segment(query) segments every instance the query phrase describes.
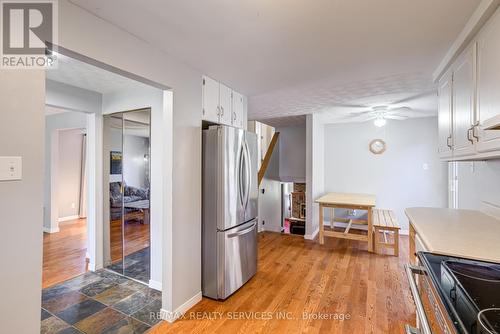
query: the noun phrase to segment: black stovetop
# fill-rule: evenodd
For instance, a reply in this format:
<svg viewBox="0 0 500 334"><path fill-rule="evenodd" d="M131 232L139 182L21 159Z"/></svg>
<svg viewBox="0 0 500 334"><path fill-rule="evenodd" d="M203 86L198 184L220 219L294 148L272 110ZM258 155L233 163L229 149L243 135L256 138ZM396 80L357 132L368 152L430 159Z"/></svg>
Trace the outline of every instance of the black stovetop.
<svg viewBox="0 0 500 334"><path fill-rule="evenodd" d="M500 264L472 260L438 255L426 252L418 253L420 261L428 268L429 275L440 294L441 299L457 329L461 333L476 333L481 326L478 319L493 333L500 333Z"/></svg>

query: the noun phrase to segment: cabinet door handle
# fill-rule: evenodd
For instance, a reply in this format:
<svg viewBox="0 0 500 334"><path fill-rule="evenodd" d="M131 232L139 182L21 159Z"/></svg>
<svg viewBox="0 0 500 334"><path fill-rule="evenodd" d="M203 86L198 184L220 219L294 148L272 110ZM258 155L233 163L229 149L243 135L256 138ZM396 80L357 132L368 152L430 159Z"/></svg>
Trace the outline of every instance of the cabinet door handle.
<svg viewBox="0 0 500 334"><path fill-rule="evenodd" d="M221 106L220 108L221 112L221 116L224 116L224 107Z"/></svg>
<svg viewBox="0 0 500 334"><path fill-rule="evenodd" d="M216 109L217 109L217 115L220 116L220 108L218 105Z"/></svg>
<svg viewBox="0 0 500 334"><path fill-rule="evenodd" d="M473 144L474 144L473 128L475 127L472 127L467 130L467 136L469 141Z"/></svg>
<svg viewBox="0 0 500 334"><path fill-rule="evenodd" d="M479 135L479 127L480 125L478 121L473 127L472 136L478 141L480 140Z"/></svg>
<svg viewBox="0 0 500 334"><path fill-rule="evenodd" d="M447 145L451 150L453 147L453 146L451 142L452 139L451 134L448 138L447 136Z"/></svg>

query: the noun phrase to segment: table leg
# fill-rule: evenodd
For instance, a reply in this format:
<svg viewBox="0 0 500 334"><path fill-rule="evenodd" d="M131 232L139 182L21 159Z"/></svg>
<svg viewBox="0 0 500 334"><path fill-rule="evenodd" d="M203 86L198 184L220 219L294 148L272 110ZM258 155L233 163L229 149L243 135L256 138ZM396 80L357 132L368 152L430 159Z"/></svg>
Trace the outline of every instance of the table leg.
<svg viewBox="0 0 500 334"><path fill-rule="evenodd" d="M368 251L370 252L374 252L374 248L373 245L374 241L373 226L373 217L372 208L368 208L367 226L368 230L367 237L368 235Z"/></svg>
<svg viewBox="0 0 500 334"><path fill-rule="evenodd" d="M319 204L319 242L322 246L324 243L324 237L323 233L324 228L323 214L323 209L324 209L322 204Z"/></svg>

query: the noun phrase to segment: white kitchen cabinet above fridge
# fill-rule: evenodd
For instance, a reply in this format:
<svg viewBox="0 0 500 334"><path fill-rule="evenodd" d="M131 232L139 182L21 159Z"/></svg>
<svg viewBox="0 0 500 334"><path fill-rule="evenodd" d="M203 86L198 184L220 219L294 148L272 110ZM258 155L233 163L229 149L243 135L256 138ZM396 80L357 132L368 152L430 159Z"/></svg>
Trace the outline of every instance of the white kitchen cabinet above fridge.
<svg viewBox="0 0 500 334"><path fill-rule="evenodd" d="M223 84L206 76L203 76L202 81L202 119L212 123L232 126L245 129L247 120L247 101L246 97Z"/></svg>

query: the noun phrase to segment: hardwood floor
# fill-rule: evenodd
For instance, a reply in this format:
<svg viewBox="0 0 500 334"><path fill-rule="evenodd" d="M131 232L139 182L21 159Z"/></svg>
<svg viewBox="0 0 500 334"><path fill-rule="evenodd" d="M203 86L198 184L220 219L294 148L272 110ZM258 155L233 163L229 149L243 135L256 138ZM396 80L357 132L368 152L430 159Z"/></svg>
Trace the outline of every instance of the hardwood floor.
<svg viewBox="0 0 500 334"><path fill-rule="evenodd" d="M142 249L150 246L150 233L149 224L142 224L136 220L129 220L125 225L125 230L122 236L122 222L119 220L111 221L110 237L111 239L110 245L112 262L121 261L123 252L125 257ZM125 237L125 247L123 247L122 238Z"/></svg>
<svg viewBox="0 0 500 334"><path fill-rule="evenodd" d="M60 231L52 234L46 233L43 234L43 261L42 284L42 289L61 282L86 272L88 268L88 264L86 260L86 240L87 238L86 219L77 219L79 220L64 222L59 225Z"/></svg>
<svg viewBox="0 0 500 334"><path fill-rule="evenodd" d="M259 259L257 275L232 296L223 302L203 298L201 302L187 312L185 316L172 324L162 322L151 330L150 334L169 333L345 333L353 334L362 333L404 333L404 324L415 324L414 306L403 269L403 265L408 262L408 237L401 236L400 258L386 255L368 254L366 242L326 238L325 245L321 246L316 242L304 240L301 236L286 235L264 232L259 235ZM350 316L343 321L338 319L341 315ZM281 315L287 319L276 319ZM322 316L330 319L317 319Z"/></svg>
<svg viewBox="0 0 500 334"><path fill-rule="evenodd" d="M86 244L87 236L86 219L80 219L78 220L65 222L60 224L60 231L52 234L44 233L43 238L43 259L42 288L46 288L84 273L88 270L88 264L86 258ZM149 246L149 225L136 222L131 222L126 225L125 232L126 244L125 251L125 255L131 254L144 248ZM121 254L122 250L121 241L121 221L114 221L111 228L112 250L112 254L114 261L121 260Z"/></svg>

